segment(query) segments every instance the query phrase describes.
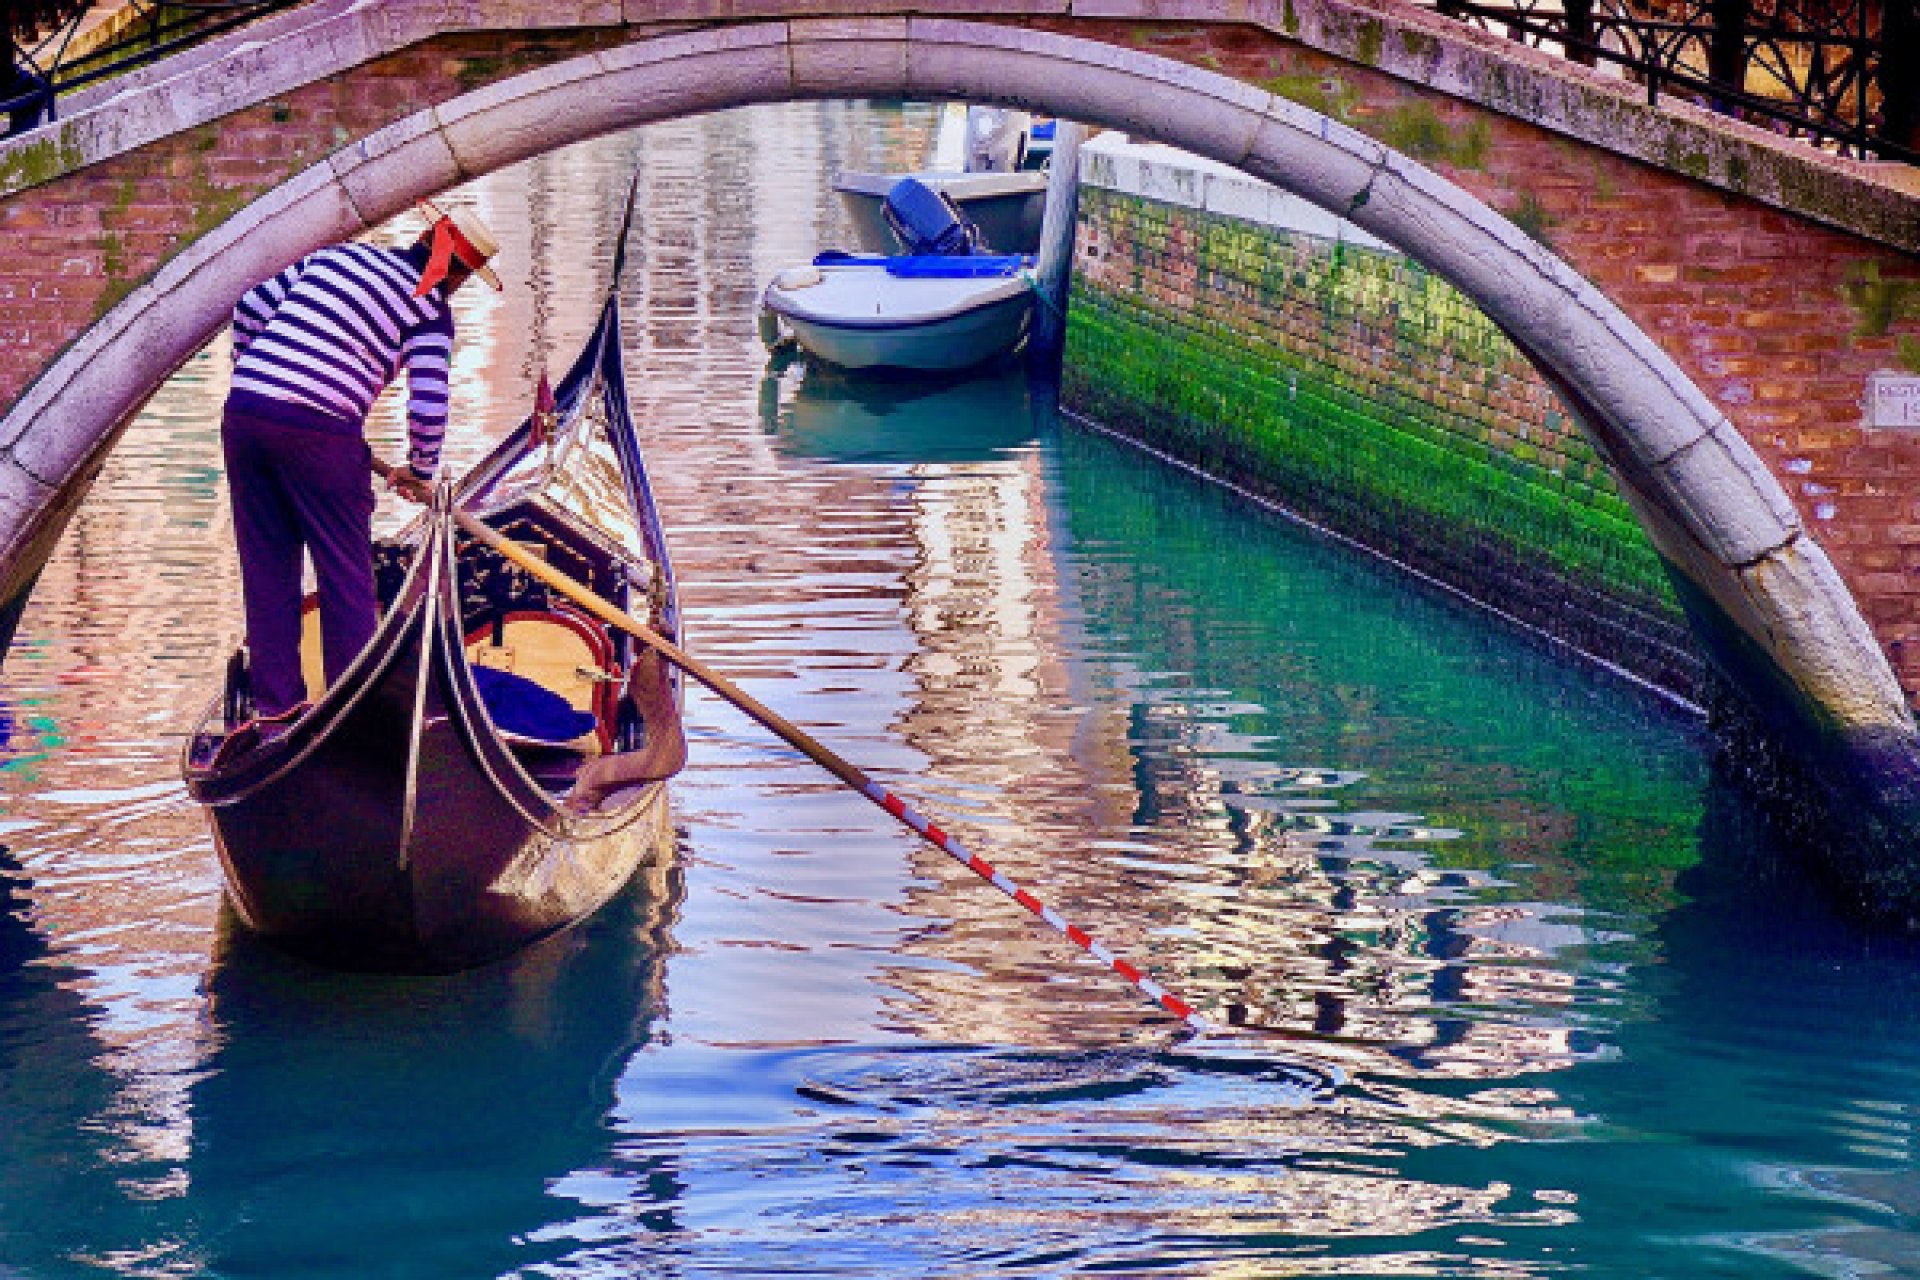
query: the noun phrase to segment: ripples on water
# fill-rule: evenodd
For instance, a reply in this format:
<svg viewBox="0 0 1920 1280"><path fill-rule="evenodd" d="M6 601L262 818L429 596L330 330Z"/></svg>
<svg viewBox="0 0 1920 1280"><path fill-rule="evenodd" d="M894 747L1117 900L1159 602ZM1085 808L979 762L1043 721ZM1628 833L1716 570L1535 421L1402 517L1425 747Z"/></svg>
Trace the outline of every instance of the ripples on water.
<svg viewBox="0 0 1920 1280"><path fill-rule="evenodd" d="M713 697L691 697L694 763L675 785L681 864L557 943L485 972L429 982L329 976L268 953L226 920L205 824L174 781L177 742L238 630L237 578L215 447L224 343L191 360L130 431L47 571L5 674L0 956L0 1275L1015 1275L1916 1275L1917 951L1827 920L1713 773L1696 730L1653 705L1082 428L1058 425L1015 374L944 385L855 381L765 360L752 319L760 282L848 232L823 175L917 160L930 111L808 103L657 127L544 157L465 191L507 241L508 294L464 298L452 466L476 459L590 329L627 175L642 166L646 196L626 290L636 405L675 545L693 648L933 814L1018 880L1232 1028L1198 1040ZM373 433L390 456L402 429L388 404Z"/></svg>

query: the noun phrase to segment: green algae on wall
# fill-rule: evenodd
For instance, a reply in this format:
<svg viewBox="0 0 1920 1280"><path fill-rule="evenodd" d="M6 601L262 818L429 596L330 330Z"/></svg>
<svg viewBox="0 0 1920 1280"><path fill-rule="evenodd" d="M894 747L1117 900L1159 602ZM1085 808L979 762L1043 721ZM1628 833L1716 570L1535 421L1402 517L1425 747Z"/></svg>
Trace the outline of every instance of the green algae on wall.
<svg viewBox="0 0 1920 1280"><path fill-rule="evenodd" d="M1568 413L1489 318L1445 281L1406 257L1090 187L1081 192L1081 215L1098 256L1082 258L1073 288L1062 389L1063 406L1245 487L1668 688L1689 691L1698 670L1667 574L1604 464Z"/></svg>
<svg viewBox="0 0 1920 1280"><path fill-rule="evenodd" d="M8 193L32 187L80 167L85 163L85 155L71 122L59 124L40 136L18 143L0 158L0 193Z"/></svg>

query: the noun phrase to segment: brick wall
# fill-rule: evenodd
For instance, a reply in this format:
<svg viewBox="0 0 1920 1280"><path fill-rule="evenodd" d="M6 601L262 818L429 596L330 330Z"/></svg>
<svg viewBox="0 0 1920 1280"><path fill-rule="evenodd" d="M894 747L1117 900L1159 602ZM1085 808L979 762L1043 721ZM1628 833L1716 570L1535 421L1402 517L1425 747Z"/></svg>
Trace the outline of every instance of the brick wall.
<svg viewBox="0 0 1920 1280"><path fill-rule="evenodd" d="M1572 644L1686 696L1696 695L1700 671L1661 565L1600 461L1552 392L1495 326L1457 291L1402 255L1095 187L1082 190L1079 250L1062 391L1063 406L1195 463Z"/></svg>
<svg viewBox="0 0 1920 1280"><path fill-rule="evenodd" d="M66 346L171 256L259 196L337 150L341 145L436 102L516 72L618 41L619 31L544 33L508 42L491 35L447 37L386 57L348 76L309 85L286 95L0 200L0 404L11 403Z"/></svg>

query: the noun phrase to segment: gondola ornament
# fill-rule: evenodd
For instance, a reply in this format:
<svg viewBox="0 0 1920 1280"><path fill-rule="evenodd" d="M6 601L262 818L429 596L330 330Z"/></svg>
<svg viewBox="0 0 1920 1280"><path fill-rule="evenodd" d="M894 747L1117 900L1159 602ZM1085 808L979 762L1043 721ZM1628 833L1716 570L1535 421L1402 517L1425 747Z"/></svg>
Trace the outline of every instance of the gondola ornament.
<svg viewBox="0 0 1920 1280"><path fill-rule="evenodd" d="M544 448L546 464L551 467L554 461L554 445L558 418L551 386L546 370L543 366L536 390L531 431L533 443Z"/></svg>

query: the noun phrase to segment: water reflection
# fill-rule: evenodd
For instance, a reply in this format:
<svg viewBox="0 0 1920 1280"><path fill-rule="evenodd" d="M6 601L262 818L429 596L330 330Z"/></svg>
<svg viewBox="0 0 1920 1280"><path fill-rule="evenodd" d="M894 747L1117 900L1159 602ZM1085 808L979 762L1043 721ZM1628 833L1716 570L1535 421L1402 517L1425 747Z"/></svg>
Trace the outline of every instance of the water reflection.
<svg viewBox="0 0 1920 1280"><path fill-rule="evenodd" d="M637 165L645 193L624 295L634 395L695 650L937 817L1047 902L1242 1031L1191 1044L1124 985L711 696L689 695L693 761L672 789L684 856L669 918L614 913L515 966L445 982L372 984L303 971L226 933L205 825L174 783L176 742L238 627L234 567L213 435L225 349L199 355L132 428L43 581L6 674L14 730L0 772L10 856L0 923L0 1263L37 1274L1050 1274L1614 1276L1910 1272L1920 1180L1913 1107L1920 1075L1920 955L1826 921L1800 886L1745 855L1760 844L1689 724L1440 599L1053 415L1016 377L913 388L769 367L752 316L766 275L842 235L834 168L910 169L929 110L813 102L710 116L571 147L462 190L507 240L508 293L467 295L450 466L466 465L523 412L544 359L581 341L596 314L621 197ZM404 432L386 403L375 432L390 455Z"/></svg>
<svg viewBox="0 0 1920 1280"><path fill-rule="evenodd" d="M761 385L760 418L783 452L818 461L859 463L982 462L1035 441L1035 411L1023 369L1013 362L993 372L954 378L851 376L823 364L775 359Z"/></svg>
<svg viewBox="0 0 1920 1280"><path fill-rule="evenodd" d="M607 1159L608 1138L602 1122L626 1058L651 1039L653 1023L667 1015L663 962L682 889L678 873L650 868L648 878L585 926L506 963L476 972L423 981L324 973L264 947L228 916L207 980L207 1007L215 1044L190 1092L193 1142L184 1167L191 1189L183 1248L196 1273L292 1276L500 1274L559 1258L551 1186ZM647 1172L656 1226L670 1230L678 1212L676 1160L664 1155Z"/></svg>
<svg viewBox="0 0 1920 1280"><path fill-rule="evenodd" d="M10 850L0 850L0 1126L7 1158L0 1161L0 1257L24 1266L101 1246L105 1234L78 1221L122 1200L121 1180L126 1161L112 1134L118 1092L114 1073L101 1062L102 1048L90 1033L87 1004L61 980L59 972L40 963L49 949L35 922L27 871Z"/></svg>

